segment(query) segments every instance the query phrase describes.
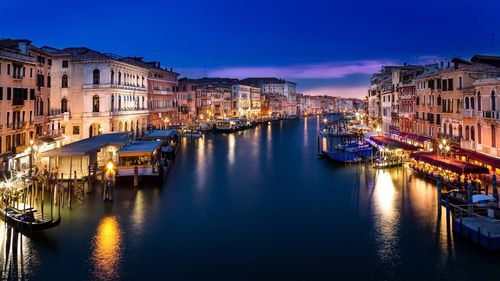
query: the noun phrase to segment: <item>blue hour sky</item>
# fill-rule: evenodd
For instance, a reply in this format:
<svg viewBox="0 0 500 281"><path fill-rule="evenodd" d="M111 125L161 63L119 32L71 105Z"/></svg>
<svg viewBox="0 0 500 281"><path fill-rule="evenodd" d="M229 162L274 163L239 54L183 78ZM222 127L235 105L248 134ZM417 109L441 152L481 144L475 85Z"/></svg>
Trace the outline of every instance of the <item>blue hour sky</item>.
<svg viewBox="0 0 500 281"><path fill-rule="evenodd" d="M455 56L468 58L473 54L500 54L500 0L466 0L378 1L347 0L343 1L293 0L211 1L191 0L173 1L133 0L111 1L105 0L67 1L1 0L0 37L27 38L38 46L49 45L57 48L84 46L104 52L110 52L125 56L142 56L147 60L160 60L163 66L172 67L183 76L197 77L206 76L227 76L239 78L250 76L274 76L298 82L298 90L307 93L363 97L369 82L369 74L378 70L382 64L407 63L429 63L449 60Z"/></svg>

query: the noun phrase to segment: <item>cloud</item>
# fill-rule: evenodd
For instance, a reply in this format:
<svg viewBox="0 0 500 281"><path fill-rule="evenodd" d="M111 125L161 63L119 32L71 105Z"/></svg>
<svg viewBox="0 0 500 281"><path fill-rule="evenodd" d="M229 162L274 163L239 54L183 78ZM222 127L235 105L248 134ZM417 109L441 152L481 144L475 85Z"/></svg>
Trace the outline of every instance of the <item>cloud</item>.
<svg viewBox="0 0 500 281"><path fill-rule="evenodd" d="M251 66L214 68L207 71L207 75L211 77L232 77L236 78L257 77L276 77L290 79L322 79L341 78L355 74L370 74L378 71L382 65L387 65L398 64L398 62L391 60L362 60L358 61L334 62L327 63L307 64L299 64L287 66Z"/></svg>
<svg viewBox="0 0 500 281"><path fill-rule="evenodd" d="M354 87L344 86L329 86L325 87L321 87L315 88L314 87L301 91L305 94L310 95L327 95L334 96L347 97L364 98L367 93L368 86L358 86Z"/></svg>

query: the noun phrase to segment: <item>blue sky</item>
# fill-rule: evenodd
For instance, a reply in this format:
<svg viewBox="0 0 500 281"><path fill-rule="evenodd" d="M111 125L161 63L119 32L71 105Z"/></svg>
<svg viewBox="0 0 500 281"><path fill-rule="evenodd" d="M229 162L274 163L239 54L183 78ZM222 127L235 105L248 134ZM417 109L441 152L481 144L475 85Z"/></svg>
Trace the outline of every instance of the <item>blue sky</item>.
<svg viewBox="0 0 500 281"><path fill-rule="evenodd" d="M369 81L369 73L377 70L382 64L399 63L429 63L449 59L454 56L468 58L474 53L500 54L500 0L463 0L381 1L316 1L275 1L269 0L235 1L155 1L151 0L131 1L108 1L104 0L64 1L2 0L1 11L0 37L27 38L37 45L48 45L58 48L73 46L85 46L101 51L127 56L143 56L147 60L159 60L162 64L190 77L211 76L276 76L298 82L299 90L308 93L364 97ZM491 40L494 33L497 40Z"/></svg>

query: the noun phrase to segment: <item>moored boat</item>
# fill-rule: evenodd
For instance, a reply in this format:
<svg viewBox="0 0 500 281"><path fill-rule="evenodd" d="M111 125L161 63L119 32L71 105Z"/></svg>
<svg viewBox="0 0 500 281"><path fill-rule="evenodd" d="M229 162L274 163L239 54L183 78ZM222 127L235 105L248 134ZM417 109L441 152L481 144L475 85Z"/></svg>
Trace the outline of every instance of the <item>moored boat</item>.
<svg viewBox="0 0 500 281"><path fill-rule="evenodd" d="M162 180L164 175L164 167L168 165L168 160L161 156L162 146L162 141L133 141L117 151L118 157L118 164L116 167L116 177L119 178L134 177L135 169L137 169L138 176L142 178L148 178Z"/></svg>
<svg viewBox="0 0 500 281"><path fill-rule="evenodd" d="M4 221L5 221L10 225L20 230L36 231L48 229L56 226L60 224L61 220L60 216L56 219L51 218L47 217L49 216L43 217L37 214L37 210L31 208L27 208L23 210L18 209L11 206L2 206L0 209L0 215Z"/></svg>

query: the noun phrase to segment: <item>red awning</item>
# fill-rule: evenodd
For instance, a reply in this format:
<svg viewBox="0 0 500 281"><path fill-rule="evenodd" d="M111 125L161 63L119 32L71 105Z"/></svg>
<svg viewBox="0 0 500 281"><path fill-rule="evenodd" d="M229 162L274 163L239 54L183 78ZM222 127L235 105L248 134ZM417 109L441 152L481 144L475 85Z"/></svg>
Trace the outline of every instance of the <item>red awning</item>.
<svg viewBox="0 0 500 281"><path fill-rule="evenodd" d="M438 158L436 154L431 152L416 152L411 155L412 158L418 161L422 161L431 165L445 169L453 172L459 174L486 174L490 171L485 167L480 166L461 161L456 160L452 158Z"/></svg>
<svg viewBox="0 0 500 281"><path fill-rule="evenodd" d="M383 146L391 148L398 148L410 151L415 151L419 150L419 148L415 146L390 138L386 136L373 136L368 139L380 146Z"/></svg>
<svg viewBox="0 0 500 281"><path fill-rule="evenodd" d="M454 153L459 155L467 157L470 160L474 160L483 163L483 164L492 166L494 168L500 169L500 159L477 152L461 149L460 149Z"/></svg>
<svg viewBox="0 0 500 281"><path fill-rule="evenodd" d="M392 133L401 137L404 138L417 141L418 142L423 142L432 141L432 139L428 137L418 135L410 133L400 132L393 131Z"/></svg>

